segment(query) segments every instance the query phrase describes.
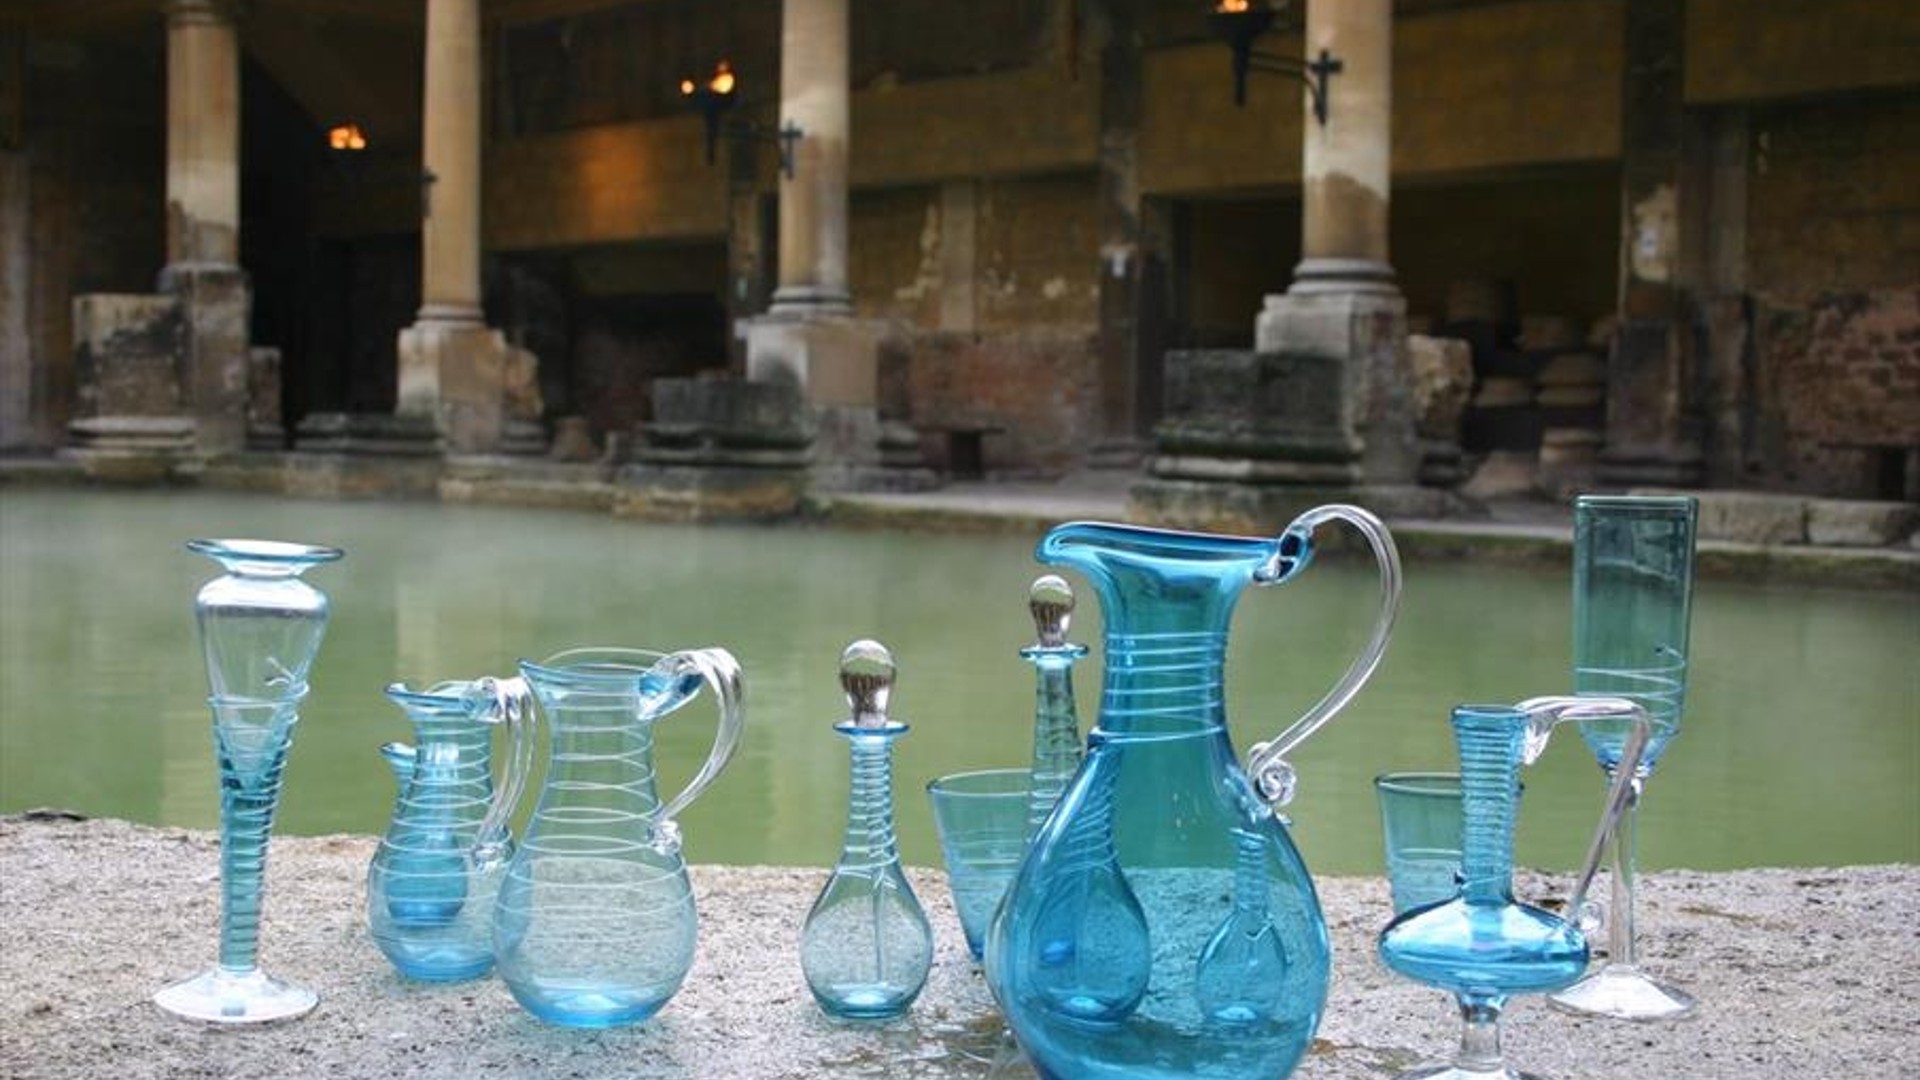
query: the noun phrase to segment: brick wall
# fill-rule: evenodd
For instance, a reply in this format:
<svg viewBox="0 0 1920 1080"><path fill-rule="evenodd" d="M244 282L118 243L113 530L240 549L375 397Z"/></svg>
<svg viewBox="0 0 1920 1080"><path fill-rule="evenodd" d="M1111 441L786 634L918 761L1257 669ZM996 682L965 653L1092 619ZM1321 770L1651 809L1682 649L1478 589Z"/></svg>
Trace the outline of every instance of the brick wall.
<svg viewBox="0 0 1920 1080"><path fill-rule="evenodd" d="M1797 490L1856 495L1884 494L1882 453L1920 444L1920 182L1920 98L1905 96L1775 106L1752 113L1748 197L1748 287L1754 298L1754 347L1760 369L1755 406L1765 447L1761 481Z"/></svg>

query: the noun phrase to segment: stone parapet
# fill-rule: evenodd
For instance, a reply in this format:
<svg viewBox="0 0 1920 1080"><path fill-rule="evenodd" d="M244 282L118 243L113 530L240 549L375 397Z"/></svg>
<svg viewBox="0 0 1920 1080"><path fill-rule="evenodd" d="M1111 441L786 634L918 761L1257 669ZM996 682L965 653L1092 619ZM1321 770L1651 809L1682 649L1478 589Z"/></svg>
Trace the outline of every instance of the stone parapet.
<svg viewBox="0 0 1920 1080"><path fill-rule="evenodd" d="M0 1007L0 1073L31 1080L111 1075L129 1080L198 1075L309 1077L343 1080L419 1075L510 1076L526 1080L610 1075L733 1080L958 1080L988 1076L1003 1024L963 944L942 873L918 868L908 873L936 931L935 963L926 989L904 1019L879 1025L828 1022L807 992L798 961L797 934L826 869L694 866L700 922L699 950L684 987L656 1018L629 1028L587 1033L542 1025L517 1008L497 978L440 986L402 982L370 941L365 924L365 877L374 837L275 837L265 893L263 958L268 970L319 992L320 1009L299 1021L239 1032L184 1024L147 1004L152 991L213 955L218 915L218 843L213 833L47 816L0 821L0 966L10 990ZM1688 1024L1653 1027L1566 1016L1520 998L1502 1032L1510 1062L1543 1075L1609 1080L1920 1076L1920 1043L1911 1038L1911 958L1920 866L1645 872L1638 885L1642 961L1696 993L1703 1008ZM1333 942L1333 986L1314 1045L1292 1080L1379 1080L1451 1052L1458 1040L1458 1016L1441 994L1389 974L1373 958L1373 938L1392 911L1383 879L1322 876L1315 881ZM1565 894L1567 877L1520 873L1515 891L1531 901Z"/></svg>

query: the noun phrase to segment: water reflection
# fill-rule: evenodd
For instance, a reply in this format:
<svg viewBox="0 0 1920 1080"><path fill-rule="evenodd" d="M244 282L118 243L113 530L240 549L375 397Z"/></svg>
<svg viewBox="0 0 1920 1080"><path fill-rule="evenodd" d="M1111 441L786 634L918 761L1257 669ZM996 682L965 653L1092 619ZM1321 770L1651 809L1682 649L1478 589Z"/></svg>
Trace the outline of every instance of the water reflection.
<svg viewBox="0 0 1920 1080"><path fill-rule="evenodd" d="M43 805L202 828L216 825L218 802L190 598L208 573L180 544L197 535L263 535L343 545L348 559L313 576L335 608L291 761L280 827L290 832L379 831L391 804L391 779L375 748L407 731L381 687L512 671L513 661L581 645L726 646L742 659L749 683L749 732L731 768L683 822L693 861L825 865L836 855L846 785L844 748L827 729L842 714L834 663L846 641L869 635L888 642L902 666L894 710L916 729L897 760L901 838L909 862L937 862L923 784L958 768L1024 764L1032 704L1031 671L1015 653L1033 635L1025 604L1033 539L848 533L800 528L662 528L579 514L405 504L300 502L199 494L0 491L0 811ZM1706 583L1697 597L1689 713L1643 815L1643 862L1652 867L1920 861L1919 604L1880 594L1745 588ZM1447 708L1460 700L1504 701L1566 687L1569 615L1565 574L1428 564L1411 567L1401 625L1380 673L1347 714L1300 750L1296 832L1310 865L1322 872L1378 872L1380 860L1369 779L1377 772L1448 764ZM1253 591L1240 605L1228 670L1229 714L1240 746L1279 731L1335 679L1366 631L1374 585L1365 566L1328 561L1282 589ZM1602 779L1581 747L1566 745L1531 772L1519 852L1525 862L1570 865L1601 795ZM665 783L677 786L705 756L713 715L699 703L661 724L658 748ZM1096 713L1098 653L1075 673L1085 720ZM1097 647L1098 617L1087 602L1075 636Z"/></svg>

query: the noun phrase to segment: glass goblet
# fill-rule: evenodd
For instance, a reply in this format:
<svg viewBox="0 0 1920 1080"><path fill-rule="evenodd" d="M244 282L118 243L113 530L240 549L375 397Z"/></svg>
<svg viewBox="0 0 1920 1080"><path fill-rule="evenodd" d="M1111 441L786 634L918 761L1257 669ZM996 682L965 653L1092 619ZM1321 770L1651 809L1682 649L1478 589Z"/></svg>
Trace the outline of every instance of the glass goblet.
<svg viewBox="0 0 1920 1080"><path fill-rule="evenodd" d="M1575 693L1626 698L1647 709L1653 732L1633 779L1628 804L1614 837L1606 962L1548 1001L1566 1011L1633 1020L1678 1019L1696 1007L1691 995L1656 981L1639 968L1633 914L1637 809L1642 786L1680 724L1688 678L1689 631L1698 502L1686 496L1581 496L1576 499L1574 525L1573 653ZM1611 781L1618 768L1629 727L1622 721L1585 724L1581 733Z"/></svg>

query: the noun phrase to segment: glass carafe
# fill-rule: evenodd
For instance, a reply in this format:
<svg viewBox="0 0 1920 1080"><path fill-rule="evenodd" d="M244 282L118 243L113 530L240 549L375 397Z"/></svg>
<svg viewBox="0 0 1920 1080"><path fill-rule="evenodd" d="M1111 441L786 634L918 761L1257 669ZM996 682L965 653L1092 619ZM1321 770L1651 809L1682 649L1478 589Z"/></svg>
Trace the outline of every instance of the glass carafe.
<svg viewBox="0 0 1920 1080"><path fill-rule="evenodd" d="M507 822L525 782L531 747L518 693L500 693L494 680L445 682L421 691L394 684L385 691L414 724L415 744L390 743L380 748L401 786L395 810L368 870L368 915L372 939L403 976L421 981L456 981L481 976L493 965L493 901L513 848ZM512 748L501 784L495 788L492 764L492 725L508 723Z"/></svg>
<svg viewBox="0 0 1920 1080"><path fill-rule="evenodd" d="M521 1006L544 1021L571 1027L602 1028L645 1020L676 993L694 959L696 911L675 817L721 772L733 752L743 726L743 692L738 663L726 651L712 647L667 654L621 649L583 649L520 665L521 675L549 729L550 755L542 792L497 896L494 934L497 971ZM696 697L703 685L713 690L720 711L717 737L705 763L679 795L662 802L655 784L654 724Z"/></svg>
<svg viewBox="0 0 1920 1080"><path fill-rule="evenodd" d="M1456 1061L1403 1074L1397 1080L1538 1080L1504 1065L1499 1034L1500 1016L1509 995L1551 992L1579 979L1588 962L1586 895L1609 838L1630 798L1630 777L1648 743L1652 728L1645 708L1621 698L1549 697L1510 705L1465 705L1451 714L1460 758L1458 785L1458 885L1432 900L1403 909L1379 936L1378 952L1386 966L1404 976L1454 993L1459 1004L1464 1030ZM1515 900L1512 890L1513 835L1520 790L1519 769L1543 753L1553 726L1570 720L1627 729L1619 754L1627 769L1617 777L1566 910L1568 918ZM1396 891L1423 892L1431 877L1390 862Z"/></svg>
<svg viewBox="0 0 1920 1080"><path fill-rule="evenodd" d="M1310 1044L1327 994L1330 945L1312 882L1276 810L1291 797L1294 773L1283 757L1349 701L1380 661L1398 604L1400 566L1390 536L1375 517L1354 507L1329 506L1306 512L1276 539L1216 536L1093 523L1063 524L1043 538L1040 561L1077 568L1091 579L1105 612L1103 703L1084 760L1032 845L989 931L985 965L988 982L1016 1037L1042 1075L1056 1080L1286 1076ZM1310 563L1317 526L1346 520L1365 536L1380 566L1382 587L1372 636L1334 689L1275 741L1254 746L1243 771L1229 737L1222 691L1229 619L1247 585L1286 582Z"/></svg>

